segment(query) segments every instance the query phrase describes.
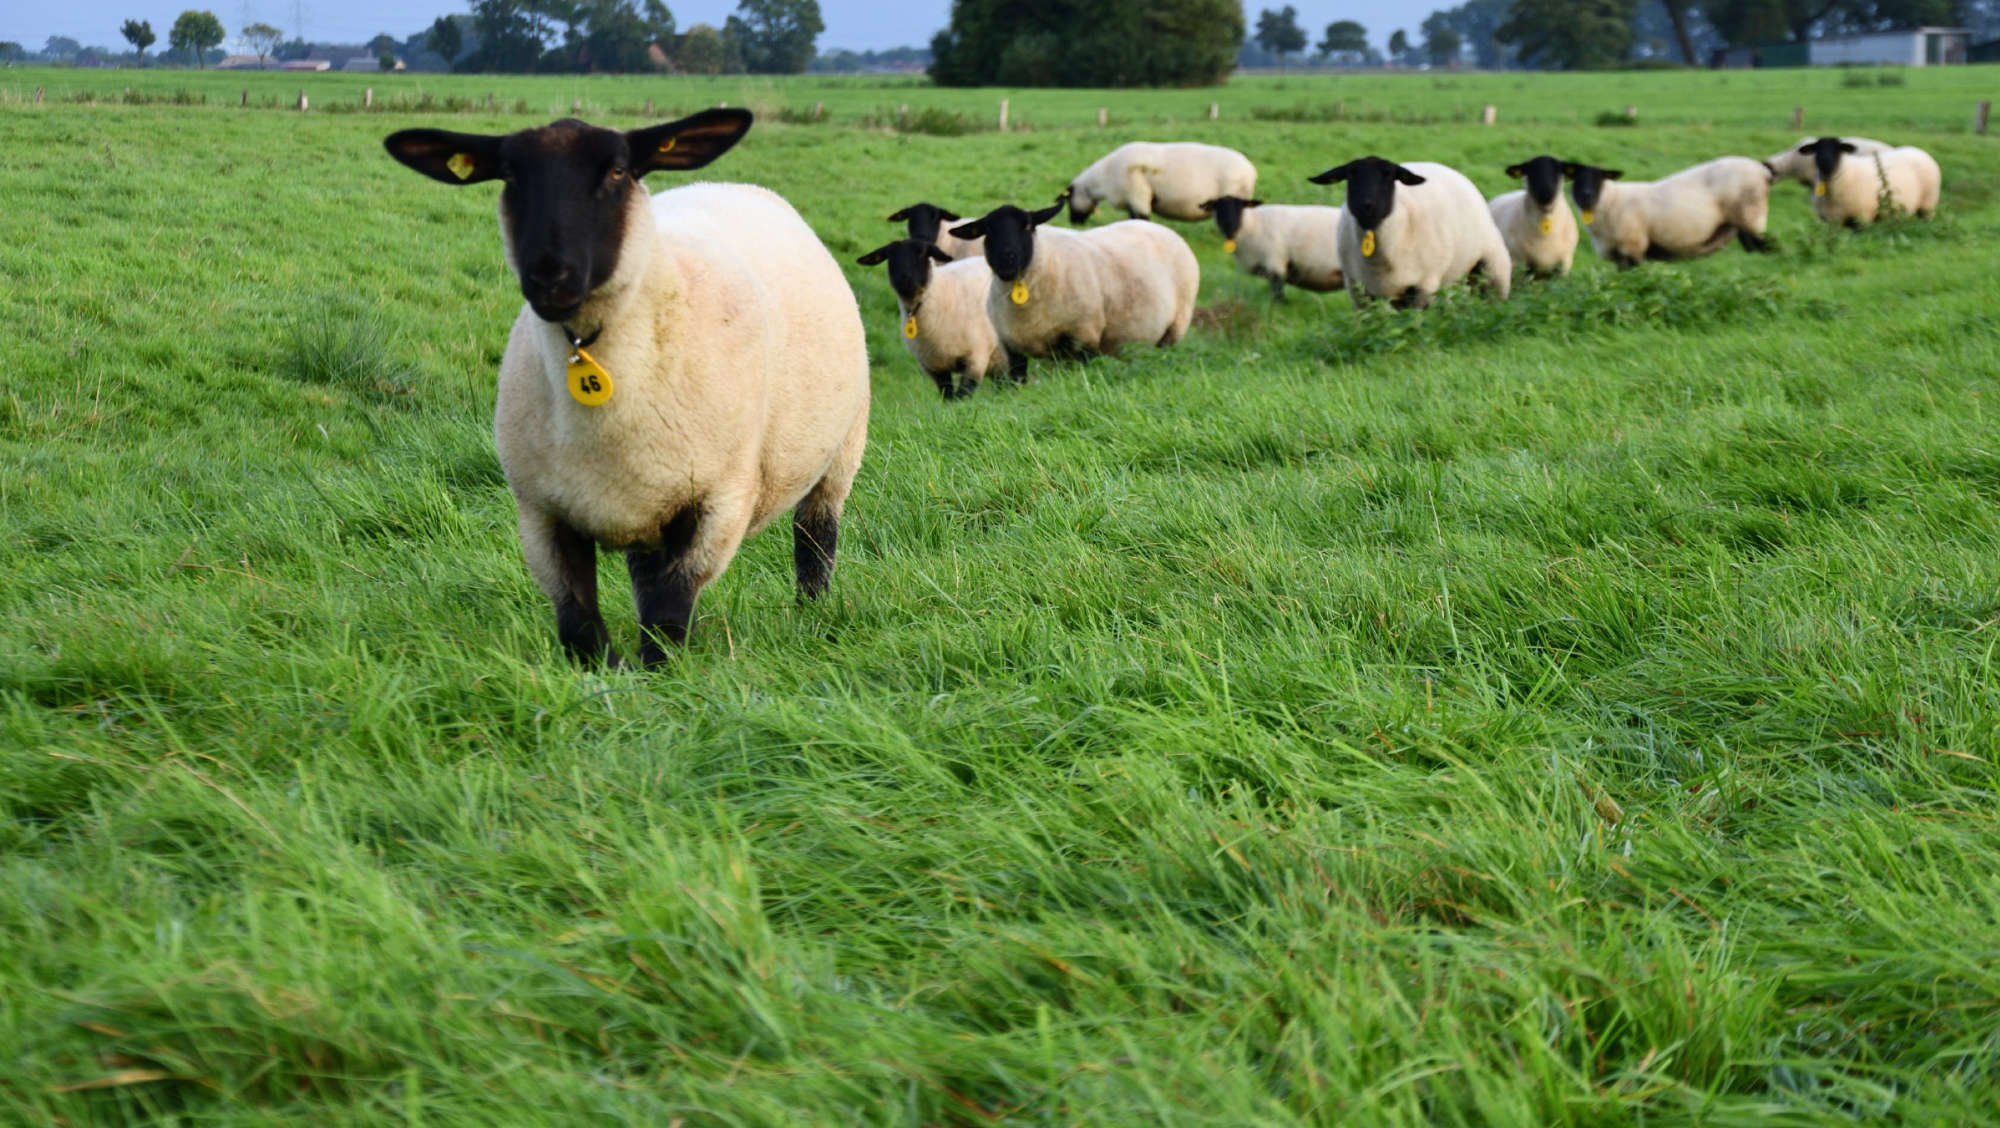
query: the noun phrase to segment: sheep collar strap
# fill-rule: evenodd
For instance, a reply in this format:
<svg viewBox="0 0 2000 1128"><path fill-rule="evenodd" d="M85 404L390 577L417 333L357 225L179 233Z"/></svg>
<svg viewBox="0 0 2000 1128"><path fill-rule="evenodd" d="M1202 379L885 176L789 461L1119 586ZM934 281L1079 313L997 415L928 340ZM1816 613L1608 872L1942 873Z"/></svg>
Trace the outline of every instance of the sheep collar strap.
<svg viewBox="0 0 2000 1128"><path fill-rule="evenodd" d="M562 330L571 347L571 352L568 358L566 385L570 395L581 405L589 407L600 406L609 400L613 393L613 382L607 371L585 350L601 336L602 327L585 338L580 338L564 324Z"/></svg>

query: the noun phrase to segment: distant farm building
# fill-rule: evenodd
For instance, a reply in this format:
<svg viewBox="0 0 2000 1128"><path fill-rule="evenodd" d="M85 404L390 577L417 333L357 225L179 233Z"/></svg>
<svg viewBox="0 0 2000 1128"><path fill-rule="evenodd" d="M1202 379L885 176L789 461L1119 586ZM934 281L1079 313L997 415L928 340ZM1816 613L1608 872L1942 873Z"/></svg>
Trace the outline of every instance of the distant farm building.
<svg viewBox="0 0 2000 1128"><path fill-rule="evenodd" d="M340 68L343 73L380 73L382 69L379 58L364 56L356 56L345 61ZM406 62L400 58L395 58L390 69L394 71L402 71L406 69Z"/></svg>
<svg viewBox="0 0 2000 1128"><path fill-rule="evenodd" d="M1824 37L1803 43L1777 43L1717 51L1711 65L1727 68L1865 65L1937 66L1964 64L1972 60L1971 33L1966 28L1922 27L1899 30Z"/></svg>
<svg viewBox="0 0 2000 1128"><path fill-rule="evenodd" d="M330 61L325 59L297 59L285 61L279 69L289 72L322 72L330 70L332 65Z"/></svg>

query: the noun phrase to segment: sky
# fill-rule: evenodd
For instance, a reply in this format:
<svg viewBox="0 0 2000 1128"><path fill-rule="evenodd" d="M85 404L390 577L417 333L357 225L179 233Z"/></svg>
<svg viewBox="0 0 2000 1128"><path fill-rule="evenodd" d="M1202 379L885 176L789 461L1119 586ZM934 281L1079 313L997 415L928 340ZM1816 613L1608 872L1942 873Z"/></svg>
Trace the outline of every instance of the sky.
<svg viewBox="0 0 2000 1128"><path fill-rule="evenodd" d="M163 48L168 29L179 11L197 4L216 12L230 36L224 45L234 50L236 30L248 22L266 22L282 28L288 39L302 32L311 41L360 43L384 31L400 39L427 26L439 15L469 9L465 0L420 0L416 3L385 0L67 0L0 0L0 37L38 50L51 35L69 36L87 46L127 47L117 29L127 17L149 20ZM819 39L819 48L865 50L907 45L922 46L949 21L950 0L819 0L827 30ZM1299 11L1300 24L1316 42L1328 22L1356 18L1368 28L1370 42L1381 48L1396 27L1415 33L1426 13L1449 4L1420 0L1289 0ZM701 21L719 26L735 7L735 0L666 0L681 28ZM1260 8L1281 6L1280 0L1245 0L1251 27Z"/></svg>

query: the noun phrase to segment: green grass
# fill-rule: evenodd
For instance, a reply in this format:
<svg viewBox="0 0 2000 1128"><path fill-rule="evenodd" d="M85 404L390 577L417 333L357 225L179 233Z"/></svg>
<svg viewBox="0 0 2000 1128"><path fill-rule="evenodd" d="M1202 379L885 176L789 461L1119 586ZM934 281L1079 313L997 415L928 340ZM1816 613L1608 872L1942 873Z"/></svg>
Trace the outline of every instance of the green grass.
<svg viewBox="0 0 2000 1128"><path fill-rule="evenodd" d="M1995 439L2000 151L1965 128L1975 68L1860 92L1832 73L1344 78L1349 110L1395 102L1436 122L1203 119L1211 98L1322 105L1337 96L1303 79L1236 82L1222 91L1020 93L1031 133L933 136L854 127L882 106L967 113L999 94L810 80L762 84L773 109L828 104L830 123L762 123L715 171L784 191L847 265L869 324L877 406L831 600L794 608L786 538L765 533L705 595L691 646L654 674L571 669L522 564L489 432L493 373L519 299L501 259L489 188L448 191L389 162L378 138L408 124L519 128L586 88L601 106L688 106L754 85L491 79L520 114L244 113L223 104L242 76L0 73L0 546L0 1123L1256 1124L1983 1123L2000 1097L2000 451ZM1794 184L1774 193L1777 253L1613 272L1583 249L1576 274L1497 306L1464 294L1412 315L1299 294L1277 307L1223 255L1213 227L1182 227L1204 265L1202 323L1180 349L1038 370L1036 383L945 406L902 350L886 280L850 263L895 230L880 217L920 197L970 211L1047 195L1116 140L1157 134L1238 144L1260 164L1264 199L1337 202L1302 178L1364 151L1453 162L1495 193L1505 164L1545 150L1650 176L1728 151L1764 156L1790 139L1788 81L1856 114L1825 126L1925 144L1947 174L1941 219L1825 232ZM70 100L130 83L208 104ZM1493 91L1519 91L1493 129L1451 121ZM1607 131L1594 116L1631 101L1641 124ZM487 80L450 78L423 87L473 100ZM618 596L606 608L626 646L636 629ZM44 80L61 99L3 100Z"/></svg>

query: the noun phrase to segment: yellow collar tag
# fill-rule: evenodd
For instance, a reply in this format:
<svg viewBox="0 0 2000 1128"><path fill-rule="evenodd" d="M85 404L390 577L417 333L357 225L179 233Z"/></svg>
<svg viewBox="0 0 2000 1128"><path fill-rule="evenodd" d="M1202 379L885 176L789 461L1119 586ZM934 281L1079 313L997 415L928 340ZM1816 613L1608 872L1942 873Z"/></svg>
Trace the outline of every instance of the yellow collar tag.
<svg viewBox="0 0 2000 1128"><path fill-rule="evenodd" d="M910 314L906 320L902 328L903 336L907 339L915 339L919 334L918 322L915 314Z"/></svg>
<svg viewBox="0 0 2000 1128"><path fill-rule="evenodd" d="M1371 231L1363 231L1360 247L1364 257L1372 257L1376 248L1376 239L1375 232Z"/></svg>
<svg viewBox="0 0 2000 1128"><path fill-rule="evenodd" d="M1237 244L1234 238L1224 240L1223 247L1224 252L1234 254Z"/></svg>
<svg viewBox="0 0 2000 1128"><path fill-rule="evenodd" d="M574 349L567 366L567 386L570 394L579 404L590 407L600 406L609 400L613 393L613 382L607 371L581 347Z"/></svg>
<svg viewBox="0 0 2000 1128"><path fill-rule="evenodd" d="M455 154L447 160L446 165L449 170L462 181L469 179L475 170L475 161L470 153L460 152Z"/></svg>
<svg viewBox="0 0 2000 1128"><path fill-rule="evenodd" d="M1824 181L1816 182L1814 190L1815 195L1823 197L1827 194L1827 187Z"/></svg>
<svg viewBox="0 0 2000 1128"><path fill-rule="evenodd" d="M1591 209L1584 209L1581 213L1582 222L1586 225L1592 224L1594 217L1594 211Z"/></svg>
<svg viewBox="0 0 2000 1128"><path fill-rule="evenodd" d="M1540 220L1539 229L1541 234L1546 235L1552 233L1553 223L1552 216L1545 216Z"/></svg>
<svg viewBox="0 0 2000 1128"><path fill-rule="evenodd" d="M1024 305L1029 299L1029 292L1025 282L1016 281L1011 288L1010 297L1013 303L1017 305Z"/></svg>

